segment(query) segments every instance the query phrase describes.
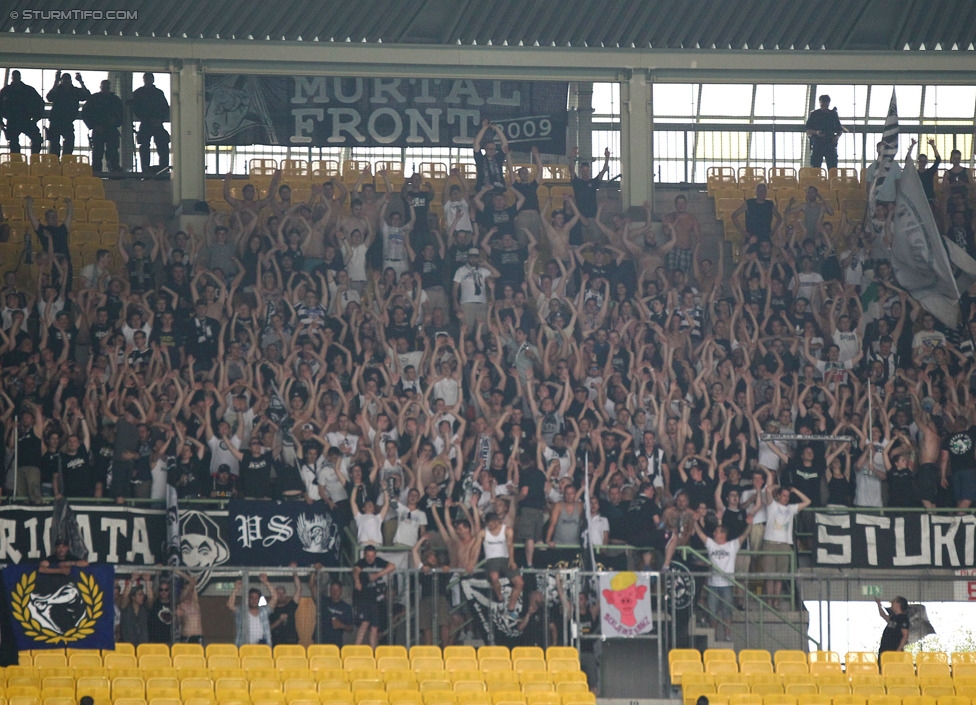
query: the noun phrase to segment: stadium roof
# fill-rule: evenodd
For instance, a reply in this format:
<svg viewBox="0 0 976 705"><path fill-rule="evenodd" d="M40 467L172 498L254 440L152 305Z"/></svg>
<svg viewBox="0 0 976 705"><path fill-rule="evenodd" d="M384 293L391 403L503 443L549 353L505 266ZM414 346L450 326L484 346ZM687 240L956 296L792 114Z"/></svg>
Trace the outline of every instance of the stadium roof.
<svg viewBox="0 0 976 705"><path fill-rule="evenodd" d="M399 45L557 46L579 48L702 50L710 49L831 51L972 50L976 39L976 3L971 0L346 0L134 0L122 3L103 0L73 0L70 10L23 10L25 3L1 0L0 31L22 34L115 36L180 39L377 43Z"/></svg>

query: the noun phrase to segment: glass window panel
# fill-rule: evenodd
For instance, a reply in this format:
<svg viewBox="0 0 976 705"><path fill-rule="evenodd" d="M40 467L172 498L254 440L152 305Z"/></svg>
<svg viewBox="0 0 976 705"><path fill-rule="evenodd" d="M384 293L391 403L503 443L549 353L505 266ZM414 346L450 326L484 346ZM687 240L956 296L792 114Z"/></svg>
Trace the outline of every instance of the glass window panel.
<svg viewBox="0 0 976 705"><path fill-rule="evenodd" d="M697 113L698 91L698 84L669 84L663 83L653 85L653 107L655 116L693 116Z"/></svg>
<svg viewBox="0 0 976 705"><path fill-rule="evenodd" d="M769 132L756 132L752 136L749 152L750 156L750 165L758 165L757 160L772 160L773 156L773 133ZM771 161L768 166L772 166Z"/></svg>
<svg viewBox="0 0 976 705"><path fill-rule="evenodd" d="M592 106L595 115L619 115L620 104L619 91L619 84L615 83L593 83Z"/></svg>
<svg viewBox="0 0 976 705"><path fill-rule="evenodd" d="M761 84L756 86L756 100L755 115L763 117L776 117L778 122L782 118L806 119L807 111L807 85L783 85Z"/></svg>
<svg viewBox="0 0 976 705"><path fill-rule="evenodd" d="M960 118L972 120L976 103L976 87L970 86L931 86L926 89L924 116L928 117L943 118Z"/></svg>
<svg viewBox="0 0 976 705"><path fill-rule="evenodd" d="M819 99L819 95L829 95L831 99L831 108L836 107L842 121L849 120L856 117L863 118L867 108L867 85L832 85L822 84L815 86L815 99ZM819 107L816 103L814 108Z"/></svg>
<svg viewBox="0 0 976 705"><path fill-rule="evenodd" d="M900 119L914 120L917 116L921 105L922 86L897 86L896 90L898 111ZM872 88L870 104L869 117L884 119L887 115L890 98L890 90L885 86L877 86Z"/></svg>
<svg viewBox="0 0 976 705"><path fill-rule="evenodd" d="M740 116L749 116L751 113L753 85L749 84L707 84L703 86L700 110L701 115Z"/></svg>

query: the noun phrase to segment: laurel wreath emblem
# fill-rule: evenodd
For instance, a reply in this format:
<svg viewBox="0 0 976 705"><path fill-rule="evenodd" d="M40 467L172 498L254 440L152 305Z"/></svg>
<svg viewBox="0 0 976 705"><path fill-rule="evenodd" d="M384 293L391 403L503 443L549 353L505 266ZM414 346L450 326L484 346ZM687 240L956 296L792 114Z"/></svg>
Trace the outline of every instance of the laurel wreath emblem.
<svg viewBox="0 0 976 705"><path fill-rule="evenodd" d="M85 616L79 621L78 625L61 634L42 626L37 620L32 618L28 608L30 597L36 586L37 571L21 577L11 596L12 615L22 627L26 636L41 643L54 644L76 642L93 634L98 620L104 615L104 595L94 576L81 572L76 585L86 606Z"/></svg>

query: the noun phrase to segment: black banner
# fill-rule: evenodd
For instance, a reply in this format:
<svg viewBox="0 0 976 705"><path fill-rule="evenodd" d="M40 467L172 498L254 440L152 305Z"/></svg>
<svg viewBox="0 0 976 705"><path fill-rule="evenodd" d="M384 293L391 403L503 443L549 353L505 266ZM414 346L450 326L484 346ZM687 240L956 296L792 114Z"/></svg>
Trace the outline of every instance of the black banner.
<svg viewBox="0 0 976 705"><path fill-rule="evenodd" d="M916 513L896 513L874 514L817 512L816 519L814 563L819 566L873 568L903 568L915 570L927 567L953 569L976 566L976 515L956 516Z"/></svg>
<svg viewBox="0 0 976 705"><path fill-rule="evenodd" d="M568 84L564 82L454 79L220 75L207 74L205 86L206 141L210 145L265 145L335 147L448 147L471 146L484 118L502 127L513 149L527 152L532 145L549 154L565 154L566 142Z"/></svg>
<svg viewBox="0 0 976 705"><path fill-rule="evenodd" d="M96 506L72 505L81 537L88 550L87 560L92 563L152 565L166 561L166 533L165 512L158 510L138 509L115 505L100 505ZM51 507L12 506L0 507L0 562L18 564L22 562L35 563L54 553L50 537L53 518Z"/></svg>
<svg viewBox="0 0 976 705"><path fill-rule="evenodd" d="M302 567L319 563L329 568L339 565L343 528L323 501L310 505L303 502L278 503L271 501L232 501L228 505L225 536L230 548L230 562L236 565L271 566L287 566L294 562Z"/></svg>

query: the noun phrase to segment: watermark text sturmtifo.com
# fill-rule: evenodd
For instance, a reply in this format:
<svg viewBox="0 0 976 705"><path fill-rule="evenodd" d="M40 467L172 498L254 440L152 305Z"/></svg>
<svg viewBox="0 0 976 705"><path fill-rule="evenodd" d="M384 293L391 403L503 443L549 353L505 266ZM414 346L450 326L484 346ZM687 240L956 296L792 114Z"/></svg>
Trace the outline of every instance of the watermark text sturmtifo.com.
<svg viewBox="0 0 976 705"><path fill-rule="evenodd" d="M47 10L24 9L10 11L9 16L11 20L34 21L94 20L138 20L138 10L83 10L79 9L59 10Z"/></svg>

